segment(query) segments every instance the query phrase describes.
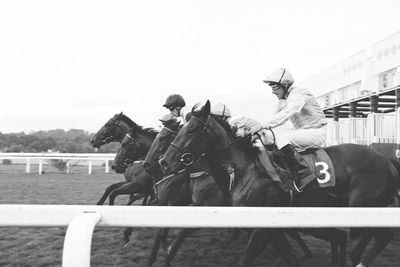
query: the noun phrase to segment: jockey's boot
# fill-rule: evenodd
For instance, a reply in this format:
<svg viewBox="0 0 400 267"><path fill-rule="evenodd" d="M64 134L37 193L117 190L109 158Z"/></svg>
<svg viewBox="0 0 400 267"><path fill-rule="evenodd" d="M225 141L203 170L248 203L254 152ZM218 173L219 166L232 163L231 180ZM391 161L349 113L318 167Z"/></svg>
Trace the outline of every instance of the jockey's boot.
<svg viewBox="0 0 400 267"><path fill-rule="evenodd" d="M280 154L283 160L286 164L293 180L293 184L296 191L301 192L304 187L310 182L316 178L315 174L310 170L307 163L297 150L296 150L292 144L288 144L280 149ZM304 179L306 179L302 182L300 182ZM304 178L308 177L307 179Z"/></svg>

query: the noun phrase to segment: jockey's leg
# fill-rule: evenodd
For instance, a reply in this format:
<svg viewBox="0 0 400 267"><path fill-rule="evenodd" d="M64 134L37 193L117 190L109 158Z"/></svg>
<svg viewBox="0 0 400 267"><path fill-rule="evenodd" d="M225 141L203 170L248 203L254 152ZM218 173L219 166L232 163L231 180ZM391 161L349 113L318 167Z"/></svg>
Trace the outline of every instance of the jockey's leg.
<svg viewBox="0 0 400 267"><path fill-rule="evenodd" d="M294 181L294 188L299 191L310 182L316 178L310 169L307 163L296 149L303 150L310 147L320 147L322 144L322 138L320 138L320 131L313 129L300 129L296 130L289 130L282 134L281 134L280 138L277 138L277 145L280 150L279 151L280 156L285 163L288 167ZM302 184L300 181L305 179Z"/></svg>
<svg viewBox="0 0 400 267"><path fill-rule="evenodd" d="M300 185L302 179L309 177L306 181L310 181L316 178L309 168L307 163L304 159L291 144L287 144L279 150L280 156L287 165L294 181L294 186L297 191L301 191Z"/></svg>

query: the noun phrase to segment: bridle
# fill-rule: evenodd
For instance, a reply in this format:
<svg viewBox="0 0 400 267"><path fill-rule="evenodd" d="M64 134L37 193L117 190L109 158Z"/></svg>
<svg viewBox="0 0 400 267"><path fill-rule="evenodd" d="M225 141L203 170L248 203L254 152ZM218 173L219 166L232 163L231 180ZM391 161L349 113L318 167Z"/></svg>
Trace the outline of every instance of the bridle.
<svg viewBox="0 0 400 267"><path fill-rule="evenodd" d="M111 133L115 133L117 128L119 128L121 132L123 131L123 127L120 122L119 120L113 120L113 121L108 123L108 126L106 123L106 126L111 127L113 127L107 131L110 131ZM107 135L102 141L103 144L109 143L117 139L114 135Z"/></svg>
<svg viewBox="0 0 400 267"><path fill-rule="evenodd" d="M134 161L128 156L124 161L123 165L124 164L127 168L128 167L132 166L135 161ZM129 142L129 144L134 144L135 140L134 137L132 137L128 132L125 136L128 138ZM140 143L138 146L140 147Z"/></svg>
<svg viewBox="0 0 400 267"><path fill-rule="evenodd" d="M178 160L184 164L184 165L189 166L193 164L195 162L207 157L208 156L220 151L225 150L229 148L233 145L250 136L250 134L249 134L242 137L238 137L238 138L220 147L211 150L196 156L193 156L192 153L187 152L183 149L179 147L176 143L172 142L171 146L175 148L182 154L180 160ZM200 132L193 141L186 149L186 151L189 150L198 143L201 138L207 131L207 129L213 130L209 125L209 121L211 116L209 115L207 118L206 122L204 122L198 118L194 116L190 118L196 120L201 123L203 127Z"/></svg>

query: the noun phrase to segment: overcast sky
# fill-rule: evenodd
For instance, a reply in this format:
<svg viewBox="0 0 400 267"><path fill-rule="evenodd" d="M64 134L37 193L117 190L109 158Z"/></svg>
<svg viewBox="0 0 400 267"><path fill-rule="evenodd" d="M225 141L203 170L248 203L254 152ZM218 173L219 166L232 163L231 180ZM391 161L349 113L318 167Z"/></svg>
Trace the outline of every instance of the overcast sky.
<svg viewBox="0 0 400 267"><path fill-rule="evenodd" d="M135 122L146 127L158 125L158 119L168 111L162 107L167 95L174 93L182 94L189 106L206 99L227 104L236 115L245 115L264 121L271 113L271 107L276 101L269 88L261 81L276 67L286 67L291 71L296 81L302 81L400 30L400 1L396 0L272 1L221 1L215 0L183 1L70 1L0 1L0 133L74 128L95 132L113 115L122 111Z"/></svg>

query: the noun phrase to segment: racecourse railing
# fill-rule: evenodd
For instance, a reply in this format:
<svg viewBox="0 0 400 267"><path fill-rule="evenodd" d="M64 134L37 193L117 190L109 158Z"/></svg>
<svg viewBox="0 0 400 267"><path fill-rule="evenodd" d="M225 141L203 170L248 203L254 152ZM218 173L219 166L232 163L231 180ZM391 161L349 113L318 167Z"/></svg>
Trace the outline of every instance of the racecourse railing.
<svg viewBox="0 0 400 267"><path fill-rule="evenodd" d="M109 173L109 162L115 158L115 154L111 153L0 153L0 160L8 159L13 160L24 160L26 163L25 173L31 173L31 164L38 164L38 173L41 174L43 173L43 165L45 160L60 160L65 161L66 165L66 172L69 173L71 168L71 161L83 161L87 162L88 170L88 174L92 174L93 162L96 161L101 161L105 163L105 173Z"/></svg>
<svg viewBox="0 0 400 267"><path fill-rule="evenodd" d="M328 124L328 134L326 142L327 146L345 143L352 143L365 145L369 145L373 143L400 143L400 108L396 113L388 114L370 113L367 118L353 118L341 119L338 121L330 121Z"/></svg>
<svg viewBox="0 0 400 267"><path fill-rule="evenodd" d="M69 267L90 266L90 253L93 230L96 226L103 227L162 227L205 228L209 227L216 228L271 228L360 227L400 227L399 208L304 208L282 207L156 207L130 206L96 206L52 205L0 205L0 226L40 226L44 227L59 226L68 226L64 241L62 261L62 266Z"/></svg>

